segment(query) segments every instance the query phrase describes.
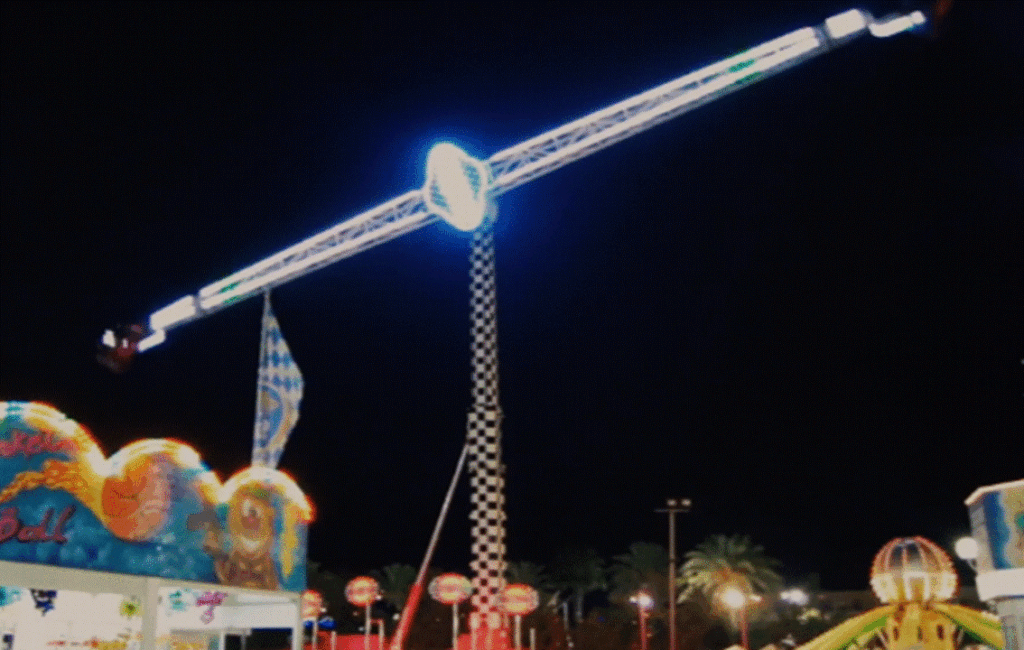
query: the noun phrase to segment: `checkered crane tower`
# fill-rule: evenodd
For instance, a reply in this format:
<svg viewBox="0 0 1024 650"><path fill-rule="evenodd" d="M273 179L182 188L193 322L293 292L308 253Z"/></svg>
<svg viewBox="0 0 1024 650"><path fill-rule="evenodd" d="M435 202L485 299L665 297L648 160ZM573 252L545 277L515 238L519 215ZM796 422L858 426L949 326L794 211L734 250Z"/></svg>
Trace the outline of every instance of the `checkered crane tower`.
<svg viewBox="0 0 1024 650"><path fill-rule="evenodd" d="M428 156L424 186L402 194L213 283L154 312L145 323L120 332L106 331L100 341L104 362L112 366L165 341L167 331L216 312L224 308L441 219L462 231L472 231L471 284L472 403L467 423L471 489L472 552L474 628L496 629L501 626L498 597L504 585L505 549L504 475L501 459L501 411L498 399L498 370L494 240L495 200L501 194L700 106L850 42L863 34L886 37L917 28L927 22L921 10L877 19L864 10L854 9L830 17L821 25L802 28L648 90L498 152L481 161L448 142L435 145Z"/></svg>

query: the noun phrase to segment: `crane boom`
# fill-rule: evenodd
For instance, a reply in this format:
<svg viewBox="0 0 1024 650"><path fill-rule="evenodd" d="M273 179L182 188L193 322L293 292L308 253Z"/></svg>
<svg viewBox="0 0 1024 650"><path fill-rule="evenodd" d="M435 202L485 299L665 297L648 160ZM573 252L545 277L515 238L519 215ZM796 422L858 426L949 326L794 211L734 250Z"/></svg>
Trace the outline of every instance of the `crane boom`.
<svg viewBox="0 0 1024 650"><path fill-rule="evenodd" d="M478 225L486 203L496 196L686 112L830 50L868 32L881 38L912 29L926 22L922 12L892 15L877 21L864 10L854 9L828 18L821 26L802 28L648 90L498 152L485 161L477 161L447 142L443 151L429 157L426 184L357 215L157 310L149 317L144 337L132 343L140 353L163 341L168 330L204 316L330 264L444 218L460 229L471 230ZM114 350L125 344L109 329L101 342Z"/></svg>

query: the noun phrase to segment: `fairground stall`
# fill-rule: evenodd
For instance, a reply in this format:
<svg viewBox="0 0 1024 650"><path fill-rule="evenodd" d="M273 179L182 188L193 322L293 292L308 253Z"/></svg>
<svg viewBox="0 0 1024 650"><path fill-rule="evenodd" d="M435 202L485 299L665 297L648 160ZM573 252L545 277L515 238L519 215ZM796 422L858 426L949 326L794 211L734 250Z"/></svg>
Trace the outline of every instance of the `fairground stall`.
<svg viewBox="0 0 1024 650"><path fill-rule="evenodd" d="M293 650L300 648L308 525L313 515L310 502L287 474L264 467L249 467L222 483L190 446L167 438L135 441L107 458L85 428L48 405L25 402L0 402L0 650L45 650L49 648L96 648L114 650L224 650L228 647L245 647L245 638L252 629L290 629Z"/></svg>
<svg viewBox="0 0 1024 650"><path fill-rule="evenodd" d="M966 499L975 547L973 560L977 573L976 581L979 598L994 605L1002 625L1006 649L1024 650L1024 478L1003 483L979 487Z"/></svg>

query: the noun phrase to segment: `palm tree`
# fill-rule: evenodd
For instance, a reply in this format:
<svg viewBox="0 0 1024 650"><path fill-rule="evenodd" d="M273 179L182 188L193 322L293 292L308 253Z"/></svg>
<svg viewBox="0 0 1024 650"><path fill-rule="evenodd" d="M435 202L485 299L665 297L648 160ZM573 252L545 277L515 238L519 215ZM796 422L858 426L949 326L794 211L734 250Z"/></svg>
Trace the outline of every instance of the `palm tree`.
<svg viewBox="0 0 1024 650"><path fill-rule="evenodd" d="M394 611L400 612L405 606L409 592L418 574L417 569L409 565L396 563L386 566L380 571L374 571L370 573L378 580L382 594L382 599L391 605Z"/></svg>
<svg viewBox="0 0 1024 650"><path fill-rule="evenodd" d="M610 580L612 587L610 599L616 602L628 602L629 598L642 589L651 594L658 608L666 601L667 593L668 553L662 545L643 542L637 542L630 545L628 553L615 556L610 571Z"/></svg>
<svg viewBox="0 0 1024 650"><path fill-rule="evenodd" d="M703 596L709 604L714 604L725 589L733 587L748 595L768 594L777 590L783 584L783 578L773 570L781 565L778 561L765 555L763 547L753 544L748 536L713 535L685 554L686 560L681 569L679 583L683 588L680 601Z"/></svg>
<svg viewBox="0 0 1024 650"><path fill-rule="evenodd" d="M344 620L348 605L345 595L345 583L340 576L325 568L318 562L310 560L307 563L307 588L319 592L323 599L323 605L335 620Z"/></svg>
<svg viewBox="0 0 1024 650"><path fill-rule="evenodd" d="M510 583L516 583L527 584L538 590L538 592L547 587L547 577L543 566L529 561L507 562L506 569L506 576Z"/></svg>
<svg viewBox="0 0 1024 650"><path fill-rule="evenodd" d="M604 562L594 549L567 549L558 554L551 564L550 578L552 586L562 594L570 593L573 601L575 618L577 623L583 620L584 599L589 593L606 588Z"/></svg>

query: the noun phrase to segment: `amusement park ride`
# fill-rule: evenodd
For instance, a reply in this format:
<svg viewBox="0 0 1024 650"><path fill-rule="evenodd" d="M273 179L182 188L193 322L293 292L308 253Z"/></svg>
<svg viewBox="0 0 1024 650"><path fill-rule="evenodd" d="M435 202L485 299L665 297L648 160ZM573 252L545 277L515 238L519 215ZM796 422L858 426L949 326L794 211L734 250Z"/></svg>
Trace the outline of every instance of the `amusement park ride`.
<svg viewBox="0 0 1024 650"><path fill-rule="evenodd" d="M165 341L167 332L338 261L442 219L460 231L472 231L471 272L472 407L468 415L467 444L471 466L473 586L471 627L487 648L499 642L490 633L503 630L497 599L504 582L505 525L498 389L494 239L495 199L504 193L684 113L845 44L865 34L883 38L918 28L928 22L923 11L891 15L878 19L857 8L830 17L821 25L802 28L643 92L479 160L447 141L434 146L428 155L425 184L355 216L181 298L151 314L145 324L103 333L100 346L100 361L117 372L125 369L133 356ZM391 647L401 648L403 626Z"/></svg>
<svg viewBox="0 0 1024 650"><path fill-rule="evenodd" d="M871 568L871 586L882 605L849 619L796 650L862 650L869 647L880 647L885 650L954 650L959 647L963 631L992 648L1004 648L1004 643L999 619L991 614L948 602L956 594L958 576L948 555L934 543L922 537L893 539L877 553Z"/></svg>

